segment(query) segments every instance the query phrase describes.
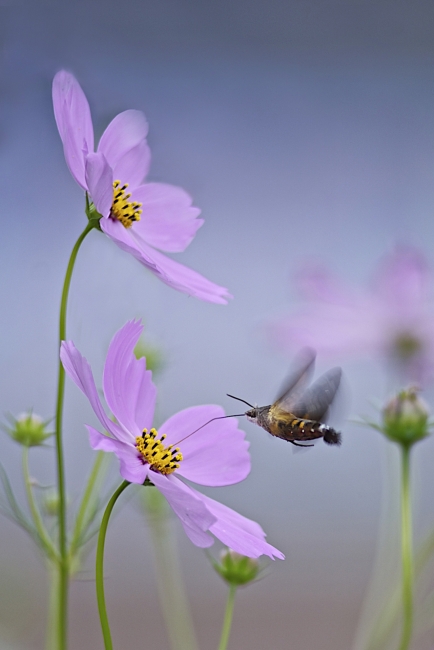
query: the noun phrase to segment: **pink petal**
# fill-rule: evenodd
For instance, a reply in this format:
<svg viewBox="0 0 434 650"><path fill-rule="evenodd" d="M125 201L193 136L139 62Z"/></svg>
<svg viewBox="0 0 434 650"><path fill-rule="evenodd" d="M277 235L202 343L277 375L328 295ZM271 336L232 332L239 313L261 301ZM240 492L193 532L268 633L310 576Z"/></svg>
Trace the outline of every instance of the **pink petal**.
<svg viewBox="0 0 434 650"><path fill-rule="evenodd" d="M177 516L178 516L189 539L197 546L204 548L212 545L214 540L210 535L206 532L216 520L204 504L201 495L184 484L173 475L165 476L152 471L149 471L149 478L165 497Z"/></svg>
<svg viewBox="0 0 434 650"><path fill-rule="evenodd" d="M93 129L90 110L87 100L80 86L73 75L63 70L57 73L54 77L52 91L54 113L57 125L64 147L65 159L72 175L80 186L86 190L85 173L85 157L88 152L93 151L94 144L93 135Z"/></svg>
<svg viewBox="0 0 434 650"><path fill-rule="evenodd" d="M427 296L427 292L430 274L425 257L416 250L408 247L400 247L392 254L386 257L382 262L374 284L374 291L378 298L388 305L393 310L398 318L401 314L408 315L418 309L423 301Z"/></svg>
<svg viewBox="0 0 434 650"><path fill-rule="evenodd" d="M134 226L128 229L124 228L120 222L110 218L100 220L101 229L123 250L131 254L165 283L178 290L206 301L225 305L231 296L226 289L211 282L194 271L168 258L154 249L148 246L136 236L134 236Z"/></svg>
<svg viewBox="0 0 434 650"><path fill-rule="evenodd" d="M117 220L110 218L104 218L100 220L100 225L103 232L109 237L124 251L132 255L141 263L154 273L156 273L156 265L149 260L145 259L135 240L130 233L131 228L127 229Z"/></svg>
<svg viewBox="0 0 434 650"><path fill-rule="evenodd" d="M115 180L128 183L129 189L133 191L133 198L135 201L134 194L135 190L145 179L149 171L151 159L151 155L149 147L145 139L143 139L134 147L125 153L117 162L114 167L113 172Z"/></svg>
<svg viewBox="0 0 434 650"><path fill-rule="evenodd" d="M143 330L143 326L137 321L130 321L116 333L110 344L104 368L103 383L104 393L108 406L121 425L135 437L141 435L144 428L151 429L156 397L156 388L152 381L152 373L146 370L146 362L144 358L137 360L134 354L134 348Z"/></svg>
<svg viewBox="0 0 434 650"><path fill-rule="evenodd" d="M243 555L253 558L257 558L262 555L266 555L273 559L278 558L283 560L285 556L280 551L269 544L265 540L266 535L259 524L243 516L226 506L203 495L200 495L204 503L210 512L216 517L217 521L210 526L210 531L224 544L233 550Z"/></svg>
<svg viewBox="0 0 434 650"><path fill-rule="evenodd" d="M120 474L124 479L133 483L141 484L145 481L148 471L148 465L144 465L137 453L134 446L114 439L104 435L99 432L92 427L87 425L91 447L96 450L100 450L108 452L114 452L120 461Z"/></svg>
<svg viewBox="0 0 434 650"><path fill-rule="evenodd" d="M309 264L300 269L295 278L295 285L302 297L308 300L326 303L348 305L351 303L353 292L340 284L336 278L332 276L328 270L318 265L316 266Z"/></svg>
<svg viewBox="0 0 434 650"><path fill-rule="evenodd" d="M115 176L114 180L119 180L123 183L127 182L133 185L140 184L149 170L150 154L145 140L148 132L148 124L143 113L136 110L127 110L117 115L110 123L104 132L99 143L97 151L103 153L106 159L114 171ZM136 166L135 171L132 166Z"/></svg>
<svg viewBox="0 0 434 650"><path fill-rule="evenodd" d="M85 170L85 176L86 182L90 196L98 212L104 217L109 216L113 200L113 173L111 168L103 155L98 153L91 153L86 157Z"/></svg>
<svg viewBox="0 0 434 650"><path fill-rule="evenodd" d="M127 445L125 443L110 437L100 432L91 426L89 425L85 425L88 430L89 436L90 445L92 449L106 452L121 453Z"/></svg>
<svg viewBox="0 0 434 650"><path fill-rule="evenodd" d="M300 309L297 313L281 319L272 324L268 328L270 339L275 343L292 350L296 349L302 346L311 346L321 353L332 355L343 353L362 353L376 351L382 347L385 327L385 315L383 307L374 297L355 294L346 304L344 300L313 302Z"/></svg>
<svg viewBox="0 0 434 650"><path fill-rule="evenodd" d="M87 397L96 415L105 429L117 439L123 441L131 441L132 435L124 431L119 426L107 417L101 404L95 384L90 366L86 360L75 347L71 341L67 342L63 341L61 345L60 356L62 363L67 374Z"/></svg>
<svg viewBox="0 0 434 650"><path fill-rule="evenodd" d="M191 433L213 418L224 416L224 410L219 406L208 405L188 408L176 414L159 427L159 433L168 435L165 443L179 446L184 457L175 473L199 484L209 486L222 486L236 483L246 478L250 471L250 457L248 451L249 444L245 439L245 433L238 428L236 420L231 418L217 420L208 424L195 433Z"/></svg>
<svg viewBox="0 0 434 650"><path fill-rule="evenodd" d="M175 261L145 244L144 242L139 242L140 250L143 255L151 264L156 266L155 274L165 283L178 290L205 301L220 304L227 304L227 300L232 297L225 288L215 284L198 273L183 265Z"/></svg>
<svg viewBox="0 0 434 650"><path fill-rule="evenodd" d="M142 203L142 213L140 221L134 224L134 228L143 240L152 246L164 251L173 252L181 252L190 244L198 229L203 223L203 219L197 219L200 210L192 205L191 197L181 188L161 183L148 183L135 189L133 195L134 201Z"/></svg>

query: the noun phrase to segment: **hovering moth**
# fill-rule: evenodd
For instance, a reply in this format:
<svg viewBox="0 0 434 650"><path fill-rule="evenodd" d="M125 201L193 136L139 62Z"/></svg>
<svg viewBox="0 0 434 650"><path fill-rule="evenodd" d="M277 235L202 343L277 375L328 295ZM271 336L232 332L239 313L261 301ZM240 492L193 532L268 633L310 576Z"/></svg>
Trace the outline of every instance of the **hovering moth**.
<svg viewBox="0 0 434 650"><path fill-rule="evenodd" d="M333 401L339 387L342 373L341 368L335 367L325 373L309 387L309 382L312 374L315 358L315 351L306 348L299 356L295 368L287 380L277 400L271 405L258 407L250 404L244 400L228 394L229 397L236 399L248 405L250 409L243 414L252 422L258 425L274 436L287 441L297 446L314 446L300 443L317 439L322 437L327 444L334 445L341 445L341 434L331 427L324 423L327 417L329 408Z"/></svg>
<svg viewBox="0 0 434 650"><path fill-rule="evenodd" d="M287 441L297 446L304 447L314 446L304 443L320 438L330 445L341 445L341 434L325 423L329 409L336 395L341 381L342 371L339 367L331 368L309 387L315 359L315 352L309 348L305 348L297 358L294 369L286 381L278 399L271 405L259 407L253 405L240 398L227 394L232 398L242 402L251 408L244 413L222 416L213 418L185 437L180 442L188 438L214 420L246 416L250 422L257 424L272 435Z"/></svg>

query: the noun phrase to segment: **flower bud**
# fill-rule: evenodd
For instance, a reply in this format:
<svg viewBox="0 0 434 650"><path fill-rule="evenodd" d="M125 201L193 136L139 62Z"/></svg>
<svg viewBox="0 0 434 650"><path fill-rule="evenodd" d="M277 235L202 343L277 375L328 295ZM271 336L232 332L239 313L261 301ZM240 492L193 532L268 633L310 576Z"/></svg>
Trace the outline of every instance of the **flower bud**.
<svg viewBox="0 0 434 650"><path fill-rule="evenodd" d="M44 497L42 501L42 506L44 511L46 515L54 517L58 516L60 500L57 490L51 489Z"/></svg>
<svg viewBox="0 0 434 650"><path fill-rule="evenodd" d="M52 433L47 432L46 427L49 421L43 421L41 417L31 412L20 414L16 419L10 416L11 427L4 427L4 428L11 438L20 444L27 447L36 446L41 446Z"/></svg>
<svg viewBox="0 0 434 650"><path fill-rule="evenodd" d="M387 404L383 412L383 425L382 430L388 438L402 445L409 446L429 435L428 409L424 402L418 396L418 390L413 387L401 392Z"/></svg>
<svg viewBox="0 0 434 650"><path fill-rule="evenodd" d="M219 562L213 560L213 565L216 570L228 584L236 586L244 585L256 579L259 571L259 564L258 560L242 555L230 549L222 552Z"/></svg>

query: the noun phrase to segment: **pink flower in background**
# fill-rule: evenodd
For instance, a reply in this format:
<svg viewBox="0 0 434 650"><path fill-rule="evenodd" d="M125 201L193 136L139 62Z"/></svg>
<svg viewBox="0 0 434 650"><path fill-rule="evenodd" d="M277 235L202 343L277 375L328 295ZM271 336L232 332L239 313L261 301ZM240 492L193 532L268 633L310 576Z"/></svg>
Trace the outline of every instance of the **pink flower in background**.
<svg viewBox="0 0 434 650"><path fill-rule="evenodd" d="M116 116L105 130L95 153L93 126L88 102L80 86L72 74L60 70L53 79L53 103L56 122L63 144L66 161L74 179L88 194L101 218L99 222L101 230L123 250L130 253L165 283L178 290L206 301L225 304L230 296L226 289L213 283L194 271L176 262L160 252L182 252L189 245L204 220L197 218L201 210L191 205L191 197L181 188L161 183L143 182L149 170L151 155L146 139L149 126L142 112L129 109Z"/></svg>
<svg viewBox="0 0 434 650"><path fill-rule="evenodd" d="M375 276L373 285L369 290L361 292L343 285L322 269L309 269L298 276L298 285L305 303L296 313L271 325L270 332L276 342L289 350L304 345L312 346L322 353L333 355L339 354L368 355L380 356L393 364L403 372L406 379L422 381L432 376L434 368L434 304L431 299L432 277L424 257L417 250L401 247L383 259Z"/></svg>
<svg viewBox="0 0 434 650"><path fill-rule="evenodd" d="M208 547L214 543L211 533L229 547L240 554L254 558L264 555L284 559L283 554L265 541L265 534L258 524L204 495L184 483L182 478L207 486L221 486L234 484L244 479L250 471L250 458L244 432L238 429L237 421L232 418L211 422L197 432L192 433L211 419L225 415L221 406L209 405L188 408L174 415L161 425L159 434L152 426L156 396L156 389L144 358L137 360L133 350L143 329L139 322L130 321L116 333L109 347L103 375L103 390L106 402L115 418L115 423L107 416L99 398L90 366L71 342L62 342L61 359L66 372L86 396L107 435L87 425L92 448L115 453L120 461L120 474L129 482L141 484L147 479L161 491L180 520L188 537L197 546Z"/></svg>

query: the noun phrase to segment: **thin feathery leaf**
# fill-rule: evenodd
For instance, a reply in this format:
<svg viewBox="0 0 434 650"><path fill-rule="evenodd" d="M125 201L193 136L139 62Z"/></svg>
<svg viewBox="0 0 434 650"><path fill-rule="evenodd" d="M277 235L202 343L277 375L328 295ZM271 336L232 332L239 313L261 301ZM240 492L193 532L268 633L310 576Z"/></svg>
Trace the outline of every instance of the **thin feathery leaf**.
<svg viewBox="0 0 434 650"><path fill-rule="evenodd" d="M14 493L6 472L2 464L0 462L0 480L3 486L4 493L10 510L4 509L3 514L13 521L26 531L37 544L41 548L43 548L43 544L35 528L32 523L24 513L15 498Z"/></svg>

